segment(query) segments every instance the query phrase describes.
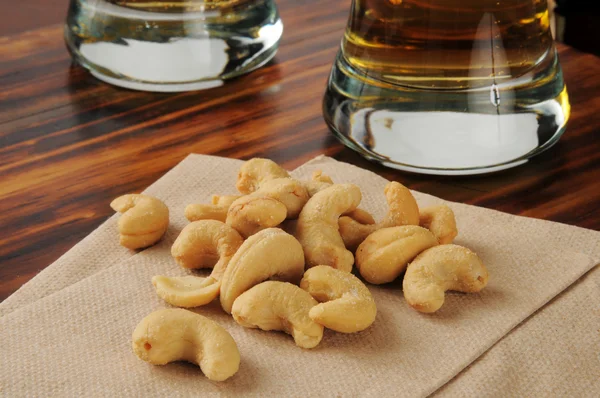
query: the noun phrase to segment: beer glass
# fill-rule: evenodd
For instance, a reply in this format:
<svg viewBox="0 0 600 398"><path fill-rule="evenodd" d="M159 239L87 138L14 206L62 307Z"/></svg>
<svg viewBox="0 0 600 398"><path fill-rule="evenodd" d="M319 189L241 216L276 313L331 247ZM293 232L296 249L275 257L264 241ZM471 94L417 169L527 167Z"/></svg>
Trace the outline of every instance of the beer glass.
<svg viewBox="0 0 600 398"><path fill-rule="evenodd" d="M430 174L470 174L490 172L518 165L554 144L563 133L570 113L568 97L550 28L547 0L353 0L347 27L327 85L323 106L325 120L340 140L369 159L397 169Z"/></svg>
<svg viewBox="0 0 600 398"><path fill-rule="evenodd" d="M66 43L75 60L88 69L96 77L109 83L128 88L152 91L181 91L202 89L221 85L224 80L249 72L266 63L275 55L283 29L274 0L71 0L65 30Z"/></svg>

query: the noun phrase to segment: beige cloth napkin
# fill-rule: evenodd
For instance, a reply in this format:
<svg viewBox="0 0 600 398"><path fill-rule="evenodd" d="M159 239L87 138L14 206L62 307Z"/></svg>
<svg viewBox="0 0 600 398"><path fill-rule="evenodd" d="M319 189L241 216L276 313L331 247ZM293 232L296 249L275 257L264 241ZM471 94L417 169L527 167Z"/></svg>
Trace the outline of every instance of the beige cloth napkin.
<svg viewBox="0 0 600 398"><path fill-rule="evenodd" d="M203 156L190 156L147 191L165 200L172 212L172 226L161 244L135 255L115 246L116 232L113 218L74 249L80 253L67 255L1 305L0 338L6 351L0 364L0 394L9 396L32 395L218 395L355 396L423 396L434 392L454 377L438 394L444 395L487 394L519 395L558 392L597 394L600 390L598 382L598 268L512 332L508 333L594 266L600 253L600 233L539 220L517 217L476 207L450 203L457 216L460 234L456 242L477 250L490 270L490 284L480 295L449 294L445 306L435 315L422 315L407 307L398 284L371 288L379 309L376 323L366 331L352 336L329 332L316 350L301 350L287 334L243 329L214 304L197 310L225 326L237 342L243 359L239 373L224 384L207 381L197 367L179 363L157 368L140 361L131 353L130 338L133 328L147 313L166 306L155 294L149 280L154 274L185 275L168 254L171 243L184 224L183 209L190 202L208 201L211 193L232 193L239 161ZM385 214L383 191L385 180L367 171L322 156L295 170L294 176L307 178L314 169L321 169L339 182L355 182L364 190L363 207L378 216ZM436 203L440 200L425 194L414 193L421 205ZM571 365L569 377L558 377Z"/></svg>

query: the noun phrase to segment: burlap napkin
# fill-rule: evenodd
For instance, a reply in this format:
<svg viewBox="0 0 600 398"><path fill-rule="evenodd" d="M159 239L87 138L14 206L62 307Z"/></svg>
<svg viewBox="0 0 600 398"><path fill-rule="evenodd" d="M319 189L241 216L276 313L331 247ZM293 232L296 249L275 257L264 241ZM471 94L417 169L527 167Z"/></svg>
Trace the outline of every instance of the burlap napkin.
<svg viewBox="0 0 600 398"><path fill-rule="evenodd" d="M565 391L598 392L598 362L588 354L566 361L579 366L568 381L558 376L546 387L535 376L560 373L564 368L552 367L574 353L598 352L597 314L598 310L597 268L574 287L508 335L511 330L593 267L600 252L600 233L553 223L518 217L479 208L451 203L458 220L460 234L457 242L478 251L491 272L490 285L479 295L449 294L445 306L435 315L421 315L406 306L399 285L371 287L379 310L375 324L366 331L352 336L328 332L317 350L300 350L286 334L243 329L215 305L197 309L226 327L237 342L243 358L239 374L223 384L208 381L195 366L180 363L156 368L137 359L130 350L130 334L139 320L152 311L166 306L155 294L149 280L154 274L185 275L170 257L169 248L176 234L186 223L182 215L186 203L208 200L211 193L232 193L239 161L192 155L148 191L166 201L172 211L172 224L166 238L157 246L135 255L115 247L116 234L111 220L79 246L80 255L67 255L21 293L3 303L0 321L0 338L6 351L0 364L0 393L10 396L21 395L234 395L241 392L251 395L326 396L420 396L432 393L462 371L463 372L438 393L451 395ZM295 171L295 176L305 178L318 167L338 181L360 184L364 194L362 207L379 216L386 212L382 191L386 181L369 172L326 158L319 158ZM440 201L430 196L414 193L421 206ZM576 328L576 338L569 334L568 328ZM574 346L559 348L558 341ZM531 348L532 341L543 347ZM544 329L550 324L555 333ZM473 366L462 370L479 357Z"/></svg>

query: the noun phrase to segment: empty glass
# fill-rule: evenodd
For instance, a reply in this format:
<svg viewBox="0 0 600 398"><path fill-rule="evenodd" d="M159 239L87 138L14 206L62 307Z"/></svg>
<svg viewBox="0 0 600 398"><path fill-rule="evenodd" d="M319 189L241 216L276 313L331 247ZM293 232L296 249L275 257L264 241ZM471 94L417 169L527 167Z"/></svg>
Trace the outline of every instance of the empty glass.
<svg viewBox="0 0 600 398"><path fill-rule="evenodd" d="M75 60L91 71L94 76L115 85L134 89L154 91L179 91L203 89L221 85L224 80L246 73L259 67L267 62L275 55L283 29L274 0L110 0L71 0L65 30L66 43Z"/></svg>
<svg viewBox="0 0 600 398"><path fill-rule="evenodd" d="M349 22L329 79L324 100L324 116L331 129L341 141L368 158L394 168L431 174L471 174L488 172L516 166L553 145L564 131L570 112L568 97L550 30L547 0L353 0Z"/></svg>

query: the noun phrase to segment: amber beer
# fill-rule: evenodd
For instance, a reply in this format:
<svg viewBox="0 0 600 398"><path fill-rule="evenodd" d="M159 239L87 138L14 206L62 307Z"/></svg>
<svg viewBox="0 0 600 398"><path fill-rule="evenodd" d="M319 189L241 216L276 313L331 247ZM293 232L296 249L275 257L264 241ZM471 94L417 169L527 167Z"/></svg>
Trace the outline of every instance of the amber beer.
<svg viewBox="0 0 600 398"><path fill-rule="evenodd" d="M343 53L348 63L371 78L411 86L446 89L455 89L488 86L492 80L500 84L504 80L518 78L552 60L554 53L546 0L355 0L342 46Z"/></svg>
<svg viewBox="0 0 600 398"><path fill-rule="evenodd" d="M216 8L224 8L233 7L240 4L252 2L252 0L109 0L108 2L117 5L130 8L153 12L176 12L213 9Z"/></svg>
<svg viewBox="0 0 600 398"><path fill-rule="evenodd" d="M324 118L334 134L344 143L367 158L391 167L413 172L433 174L469 174L493 172L524 164L527 159L553 146L564 132L570 113L570 107L559 61L551 35L547 0L353 0L346 31L329 77L323 103Z"/></svg>

